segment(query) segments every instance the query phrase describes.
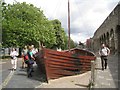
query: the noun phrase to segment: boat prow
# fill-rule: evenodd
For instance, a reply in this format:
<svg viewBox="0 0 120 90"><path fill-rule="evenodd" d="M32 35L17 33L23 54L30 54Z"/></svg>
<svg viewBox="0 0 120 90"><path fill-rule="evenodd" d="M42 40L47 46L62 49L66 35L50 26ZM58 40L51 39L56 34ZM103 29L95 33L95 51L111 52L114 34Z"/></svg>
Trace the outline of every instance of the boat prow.
<svg viewBox="0 0 120 90"><path fill-rule="evenodd" d="M77 48L71 49L68 51L69 50L63 51L58 51L50 49L43 48L38 54L37 52L36 62L38 66L41 70L41 72L45 73L47 81L50 79L56 79L61 77L74 75L86 72L87 71L91 70L91 61L96 59L96 58L95 54L89 51Z"/></svg>

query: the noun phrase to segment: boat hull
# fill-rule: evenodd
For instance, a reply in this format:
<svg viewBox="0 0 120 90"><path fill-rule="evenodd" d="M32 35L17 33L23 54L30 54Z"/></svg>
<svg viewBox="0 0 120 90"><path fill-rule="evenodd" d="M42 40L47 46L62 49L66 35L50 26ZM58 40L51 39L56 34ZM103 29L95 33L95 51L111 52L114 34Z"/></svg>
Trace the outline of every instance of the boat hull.
<svg viewBox="0 0 120 90"><path fill-rule="evenodd" d="M56 79L61 77L74 75L78 74L83 73L90 70L91 68L91 61L96 59L95 55L92 53L88 51L80 49L72 49L69 51L61 51L61 52L59 51L43 48L43 50L41 50L38 54L36 58L36 61L38 65L41 70L41 72L45 73L47 81L51 79Z"/></svg>

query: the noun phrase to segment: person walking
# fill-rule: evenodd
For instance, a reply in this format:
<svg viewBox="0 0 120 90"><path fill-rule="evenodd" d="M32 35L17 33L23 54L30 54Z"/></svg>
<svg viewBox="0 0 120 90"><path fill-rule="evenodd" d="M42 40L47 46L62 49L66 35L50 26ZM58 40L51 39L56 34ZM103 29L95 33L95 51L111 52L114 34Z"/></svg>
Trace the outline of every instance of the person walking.
<svg viewBox="0 0 120 90"><path fill-rule="evenodd" d="M99 49L99 54L101 58L102 70L107 69L107 62L108 58L107 58L110 53L110 49L109 48L104 45L106 44L102 44L100 51Z"/></svg>
<svg viewBox="0 0 120 90"><path fill-rule="evenodd" d="M25 64L26 58L26 57L28 50L27 46L25 46L22 52L23 59L22 60L22 68L28 67L27 66L26 62Z"/></svg>
<svg viewBox="0 0 120 90"><path fill-rule="evenodd" d="M32 48L33 47L29 46L29 49L27 53L29 60L28 58L27 65L27 75L28 77L32 77L33 66L35 58L33 56Z"/></svg>
<svg viewBox="0 0 120 90"><path fill-rule="evenodd" d="M34 55L38 52L37 48L34 47L34 45L31 45L33 54Z"/></svg>
<svg viewBox="0 0 120 90"><path fill-rule="evenodd" d="M10 53L11 58L12 70L16 70L17 66L17 59L18 53L15 48L12 48L12 51Z"/></svg>

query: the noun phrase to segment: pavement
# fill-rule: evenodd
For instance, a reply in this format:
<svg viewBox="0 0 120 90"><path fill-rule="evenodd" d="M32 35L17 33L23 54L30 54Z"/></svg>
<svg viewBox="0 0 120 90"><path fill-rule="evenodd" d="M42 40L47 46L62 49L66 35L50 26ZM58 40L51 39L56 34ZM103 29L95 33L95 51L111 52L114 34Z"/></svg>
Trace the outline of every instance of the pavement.
<svg viewBox="0 0 120 90"><path fill-rule="evenodd" d="M34 88L39 85L41 85L42 82L45 82L44 75L42 75L39 71L39 69L38 69L36 64L34 64L34 68L33 77L29 78L27 77L26 68L23 69L21 68L22 62L21 58L18 59L18 64L17 69L16 71L12 71L11 68L10 58L9 60L2 60L1 64L0 65L2 65L2 69L1 67L2 70L0 70L2 73L0 73L0 76L2 76L1 78L2 80L0 84L0 89L1 87L4 88Z"/></svg>
<svg viewBox="0 0 120 90"><path fill-rule="evenodd" d="M114 56L109 56L108 59L108 65L107 69L102 70L101 65L101 61L100 57L97 57L96 64L95 79L95 88L116 88L117 90L118 86L118 82L120 82L120 80L118 78L118 55L112 55Z"/></svg>
<svg viewBox="0 0 120 90"><path fill-rule="evenodd" d="M120 80L118 78L118 56L116 55L114 56L109 56L108 59L108 66L106 70L105 68L104 72L101 67L101 61L100 57L97 57L95 64L96 64L95 67L95 80L94 84L95 84L93 88L115 88L113 89L118 90L117 87L118 89L118 84ZM91 78L91 71L87 72L86 73L74 76L65 77L58 79L52 80L51 79L47 85L47 83L43 83L39 86L37 87L40 88L88 88L89 82Z"/></svg>
<svg viewBox="0 0 120 90"><path fill-rule="evenodd" d="M50 80L49 83L43 83L39 86L35 88L88 88L90 77L91 72L89 70L88 72L78 75L72 76L62 77L62 78Z"/></svg>
<svg viewBox="0 0 120 90"><path fill-rule="evenodd" d="M34 64L34 68L33 77L31 78L27 78L26 68L22 69L21 66L21 59L18 59L18 66L16 71L10 71L11 66L10 61L11 60L3 60L6 61L1 63L3 66L2 67L2 77L4 77L4 78L1 85L2 85L2 88L87 88L89 83L90 77L91 72L89 71L85 73L79 75L64 77L57 79L50 80L49 83L46 83L45 78L46 77L42 74L40 72L36 64ZM5 77L5 72L3 72L4 71L8 72L7 73ZM7 67L8 66L10 67Z"/></svg>
<svg viewBox="0 0 120 90"><path fill-rule="evenodd" d="M5 69L7 73L8 73L4 80L3 79L2 84L3 88L88 88L89 83L91 76L91 71L89 71L85 73L73 76L62 77L62 78L57 79L49 80L49 83L46 83L45 80L45 76L42 74L40 72L35 63L34 68L33 77L31 78L27 78L26 69L24 69L20 68L21 64L21 59L19 59L18 62L18 67L16 71L10 71L8 67L7 67L10 62L10 60L7 64L7 62L2 62L0 65L2 64L3 65L2 70L4 71L1 71L3 75L1 76L4 77L5 71ZM103 72L101 69L101 61L99 57L98 56L96 60L95 79L95 84L94 88L118 88L118 82L120 81L118 77L118 57L116 56L110 56L108 59L108 67Z"/></svg>

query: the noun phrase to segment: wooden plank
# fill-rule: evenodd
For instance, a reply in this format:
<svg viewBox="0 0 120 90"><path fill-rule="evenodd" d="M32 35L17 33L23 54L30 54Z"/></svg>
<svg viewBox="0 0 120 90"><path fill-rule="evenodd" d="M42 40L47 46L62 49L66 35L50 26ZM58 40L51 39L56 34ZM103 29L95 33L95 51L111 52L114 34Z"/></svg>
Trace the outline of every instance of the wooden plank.
<svg viewBox="0 0 120 90"><path fill-rule="evenodd" d="M65 53L66 52L60 52L53 50L45 49L45 54L54 55L55 56L66 57L73 58L77 58L78 56L82 58L94 59L93 56L82 56L75 54L73 54L69 52Z"/></svg>
<svg viewBox="0 0 120 90"><path fill-rule="evenodd" d="M80 66L78 67L67 67L59 65L60 66L56 65L47 65L47 68L52 68L65 69L69 69L74 70L80 68Z"/></svg>
<svg viewBox="0 0 120 90"><path fill-rule="evenodd" d="M77 50L73 50L70 52L59 52L54 50L48 49L43 48L43 50L41 56L38 57L39 61L38 59L38 63L41 63L38 65L41 65L41 68L44 68L46 73L47 80L55 78L55 79L61 77L69 75L75 75L76 73L77 71L77 73L81 72L85 72L89 70L90 70L91 65L90 67L91 60L95 60L95 56L89 52L82 50L81 51L76 49ZM88 56L85 56L86 55Z"/></svg>

